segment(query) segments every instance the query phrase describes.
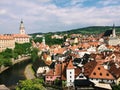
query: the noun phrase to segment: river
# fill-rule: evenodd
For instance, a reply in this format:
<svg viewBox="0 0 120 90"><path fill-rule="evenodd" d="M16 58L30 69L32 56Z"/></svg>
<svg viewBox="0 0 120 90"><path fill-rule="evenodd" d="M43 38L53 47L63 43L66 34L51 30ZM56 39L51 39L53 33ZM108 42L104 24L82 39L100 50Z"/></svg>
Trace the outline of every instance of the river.
<svg viewBox="0 0 120 90"><path fill-rule="evenodd" d="M25 68L27 65L31 63L31 61L29 60L25 60L27 61L23 61L21 62L16 64L8 69L2 73L0 75L0 84L4 84L5 85L9 88L12 89L16 86L20 79L21 80L25 80L26 79L24 73Z"/></svg>

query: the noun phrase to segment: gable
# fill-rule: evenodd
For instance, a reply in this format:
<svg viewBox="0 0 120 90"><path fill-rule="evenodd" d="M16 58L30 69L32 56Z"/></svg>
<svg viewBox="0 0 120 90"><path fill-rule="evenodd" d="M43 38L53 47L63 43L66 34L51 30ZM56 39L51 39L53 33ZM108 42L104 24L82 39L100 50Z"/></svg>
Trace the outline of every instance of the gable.
<svg viewBox="0 0 120 90"><path fill-rule="evenodd" d="M111 79L109 80L114 80L114 77L110 74L112 73L110 73L105 69L104 68L104 67L98 64L97 64L90 75L89 74L89 78L93 78L104 79L109 79L107 80Z"/></svg>
<svg viewBox="0 0 120 90"><path fill-rule="evenodd" d="M76 77L76 80L82 80L80 79L84 80L82 79L88 79L83 75L85 74L81 73Z"/></svg>

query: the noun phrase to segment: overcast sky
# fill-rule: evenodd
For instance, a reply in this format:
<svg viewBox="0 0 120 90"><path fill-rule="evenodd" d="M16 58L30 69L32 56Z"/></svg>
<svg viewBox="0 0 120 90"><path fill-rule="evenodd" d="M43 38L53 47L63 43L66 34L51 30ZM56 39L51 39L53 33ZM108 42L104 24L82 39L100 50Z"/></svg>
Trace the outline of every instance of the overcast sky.
<svg viewBox="0 0 120 90"><path fill-rule="evenodd" d="M116 25L120 25L120 0L0 0L0 34L11 33L18 33L19 31L19 26L21 19L23 20L26 32L26 33L45 32L51 32L68 30L78 28L89 26L102 26L100 25L107 26L105 25L111 26L114 22Z"/></svg>

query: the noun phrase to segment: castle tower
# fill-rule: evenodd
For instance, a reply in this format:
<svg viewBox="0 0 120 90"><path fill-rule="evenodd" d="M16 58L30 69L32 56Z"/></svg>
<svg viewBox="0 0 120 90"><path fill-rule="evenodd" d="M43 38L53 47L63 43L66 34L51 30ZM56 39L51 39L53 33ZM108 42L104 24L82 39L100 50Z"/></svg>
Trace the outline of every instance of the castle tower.
<svg viewBox="0 0 120 90"><path fill-rule="evenodd" d="M113 24L112 36L115 37L116 37L116 35L115 24Z"/></svg>
<svg viewBox="0 0 120 90"><path fill-rule="evenodd" d="M67 82L67 86L69 87L70 86L74 86L75 73L74 68L72 61L73 60L70 60L67 67L66 72L67 76L66 74Z"/></svg>
<svg viewBox="0 0 120 90"><path fill-rule="evenodd" d="M20 34L25 34L25 28L22 20L21 19L20 28Z"/></svg>
<svg viewBox="0 0 120 90"><path fill-rule="evenodd" d="M45 37L43 36L42 42L45 47Z"/></svg>

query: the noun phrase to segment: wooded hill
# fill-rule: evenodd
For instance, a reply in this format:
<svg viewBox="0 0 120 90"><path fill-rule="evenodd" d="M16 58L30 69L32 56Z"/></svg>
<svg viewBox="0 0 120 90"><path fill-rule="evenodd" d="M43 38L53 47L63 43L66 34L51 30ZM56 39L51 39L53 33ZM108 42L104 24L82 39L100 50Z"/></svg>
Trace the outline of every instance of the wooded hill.
<svg viewBox="0 0 120 90"><path fill-rule="evenodd" d="M98 34L103 33L107 30L110 30L114 27L112 26L89 26L91 27L87 27L75 29L63 31L52 32L44 33L40 33L42 32L38 33L40 32L31 34L29 35L36 35L49 34L79 34L77 33L82 34ZM120 26L117 26L115 27L117 35L119 32L120 34Z"/></svg>
<svg viewBox="0 0 120 90"><path fill-rule="evenodd" d="M89 27L81 28L69 30L67 31L57 32L55 33L60 34L64 33L65 35L65 33L70 34L74 34L72 33L77 34L77 33L86 34L98 34L103 33L107 30L110 30L114 27L110 26L93 26ZM117 33L120 33L120 26L116 26L115 28Z"/></svg>

